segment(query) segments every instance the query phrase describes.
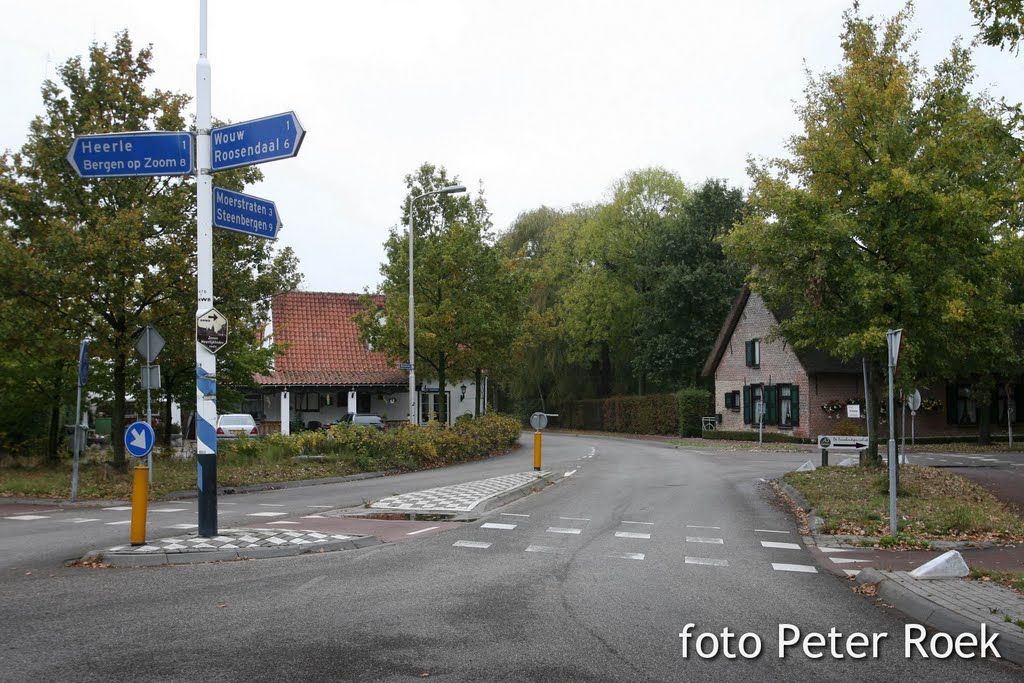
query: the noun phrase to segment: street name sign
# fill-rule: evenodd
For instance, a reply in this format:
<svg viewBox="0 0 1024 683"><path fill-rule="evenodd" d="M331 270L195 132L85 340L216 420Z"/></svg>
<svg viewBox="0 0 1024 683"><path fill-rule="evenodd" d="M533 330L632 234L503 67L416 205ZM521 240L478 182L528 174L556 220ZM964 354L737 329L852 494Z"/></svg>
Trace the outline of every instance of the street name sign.
<svg viewBox="0 0 1024 683"><path fill-rule="evenodd" d="M143 458L147 456L152 449L155 441L155 434L151 426L145 422L140 421L131 424L125 432L124 440L127 451L133 456L139 458Z"/></svg>
<svg viewBox="0 0 1024 683"><path fill-rule="evenodd" d="M413 368L412 364L407 362L401 362L399 365L399 369L402 370L412 370Z"/></svg>
<svg viewBox="0 0 1024 683"><path fill-rule="evenodd" d="M281 224L276 204L272 201L214 186L214 201L213 224L216 227L265 238L276 239Z"/></svg>
<svg viewBox="0 0 1024 683"><path fill-rule="evenodd" d="M197 342L212 353L216 353L226 344L228 332L228 323L226 318L215 309L211 309L197 317L196 334Z"/></svg>
<svg viewBox="0 0 1024 683"><path fill-rule="evenodd" d="M193 136L188 132L146 131L79 136L75 139L66 157L79 176L85 178L103 178L171 175L186 175L194 173L193 154Z"/></svg>
<svg viewBox="0 0 1024 683"><path fill-rule="evenodd" d="M305 133L294 111L211 129L212 171L218 171L293 157L297 154Z"/></svg>
<svg viewBox="0 0 1024 683"><path fill-rule="evenodd" d="M846 436L820 435L818 438L818 445L820 449L835 450L842 449L851 450L868 449L868 437L860 436Z"/></svg>

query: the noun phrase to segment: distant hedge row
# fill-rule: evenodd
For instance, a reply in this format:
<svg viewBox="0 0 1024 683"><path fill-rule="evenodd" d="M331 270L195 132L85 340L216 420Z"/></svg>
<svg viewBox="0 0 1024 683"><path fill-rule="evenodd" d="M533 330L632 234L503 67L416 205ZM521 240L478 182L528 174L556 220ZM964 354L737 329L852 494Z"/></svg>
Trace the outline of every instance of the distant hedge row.
<svg viewBox="0 0 1024 683"><path fill-rule="evenodd" d="M701 436L701 416L714 414L710 391L690 387L676 393L641 396L624 396L577 401L560 408L559 426L574 429L641 434Z"/></svg>
<svg viewBox="0 0 1024 683"><path fill-rule="evenodd" d="M412 470L443 466L508 451L518 442L521 429L519 422L513 418L497 415L486 415L476 419L459 421L451 428L432 423L421 427L404 426L384 431L343 423L322 431L309 431L291 435L273 434L258 438L232 440L218 444L219 457L244 461L278 461L299 456L333 456L350 462L357 470L368 471L397 469Z"/></svg>

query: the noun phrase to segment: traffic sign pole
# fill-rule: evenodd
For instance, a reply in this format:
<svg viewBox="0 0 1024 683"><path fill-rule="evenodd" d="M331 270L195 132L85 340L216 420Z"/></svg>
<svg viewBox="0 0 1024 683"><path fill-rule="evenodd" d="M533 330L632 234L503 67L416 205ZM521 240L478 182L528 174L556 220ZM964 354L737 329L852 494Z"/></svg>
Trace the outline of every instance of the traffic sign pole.
<svg viewBox="0 0 1024 683"><path fill-rule="evenodd" d="M196 108L197 144L196 178L197 198L197 272L198 286L197 317L213 308L213 208L211 134L212 123L211 106L211 67L207 57L207 0L200 0L200 50L196 68L197 86ZM196 342L196 427L197 449L198 527L199 536L212 537L217 535L216 468L217 461L216 420L216 355Z"/></svg>

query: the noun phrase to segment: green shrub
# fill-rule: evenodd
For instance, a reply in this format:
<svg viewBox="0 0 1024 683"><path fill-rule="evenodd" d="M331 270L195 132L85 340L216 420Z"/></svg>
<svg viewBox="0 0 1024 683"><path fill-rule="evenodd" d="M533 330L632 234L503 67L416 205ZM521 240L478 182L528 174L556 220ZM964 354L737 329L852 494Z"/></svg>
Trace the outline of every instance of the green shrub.
<svg viewBox="0 0 1024 683"><path fill-rule="evenodd" d="M714 410L710 392L704 389L690 387L679 391L676 396L678 408L678 435L686 437L699 437L702 433L702 417L713 414Z"/></svg>
<svg viewBox="0 0 1024 683"><path fill-rule="evenodd" d="M641 434L677 434L679 429L677 400L675 394L652 394L643 396L618 396L605 399L590 399L573 402L560 408L559 425L572 429Z"/></svg>
<svg viewBox="0 0 1024 683"><path fill-rule="evenodd" d="M700 435L706 439L713 440L758 441L758 433L756 430L750 431L726 431L717 430L713 431L705 431ZM812 440L781 433L764 431L762 441L766 442L783 443L811 443Z"/></svg>

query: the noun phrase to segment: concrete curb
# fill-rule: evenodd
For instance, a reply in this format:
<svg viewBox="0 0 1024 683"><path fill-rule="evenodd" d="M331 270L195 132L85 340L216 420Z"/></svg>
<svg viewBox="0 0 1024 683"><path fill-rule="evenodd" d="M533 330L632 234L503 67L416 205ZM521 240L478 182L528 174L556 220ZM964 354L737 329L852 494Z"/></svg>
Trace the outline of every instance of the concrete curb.
<svg viewBox="0 0 1024 683"><path fill-rule="evenodd" d="M504 506L514 501L539 492L545 488L560 481L564 476L554 478L554 474L549 473L540 476L535 480L482 502L474 510L454 516L451 521L464 521L468 522L475 521L488 511Z"/></svg>
<svg viewBox="0 0 1024 683"><path fill-rule="evenodd" d="M861 571L854 580L859 585L875 585L878 597L913 619L917 623L954 636L964 632L976 633L979 626L978 622L956 613L929 600L905 588L873 568L868 568ZM996 641L996 647L1004 660L1024 666L1024 647L1002 637ZM992 622L987 622L992 632L1004 633L1005 625Z"/></svg>
<svg viewBox="0 0 1024 683"><path fill-rule="evenodd" d="M826 535L812 535L815 545L821 545L839 547L864 548L866 543L873 545L880 541L880 537L844 535ZM956 550L993 548L1004 547L1004 544L987 541L952 541L927 539L932 548L920 548L920 550Z"/></svg>
<svg viewBox="0 0 1024 683"><path fill-rule="evenodd" d="M289 545L261 548L243 548L223 550L178 551L156 551L145 554L92 550L80 559L85 562L101 561L112 567L129 568L235 561L240 560L263 559L355 549L377 545L383 543L375 536L369 535L340 540L336 540L314 545Z"/></svg>

